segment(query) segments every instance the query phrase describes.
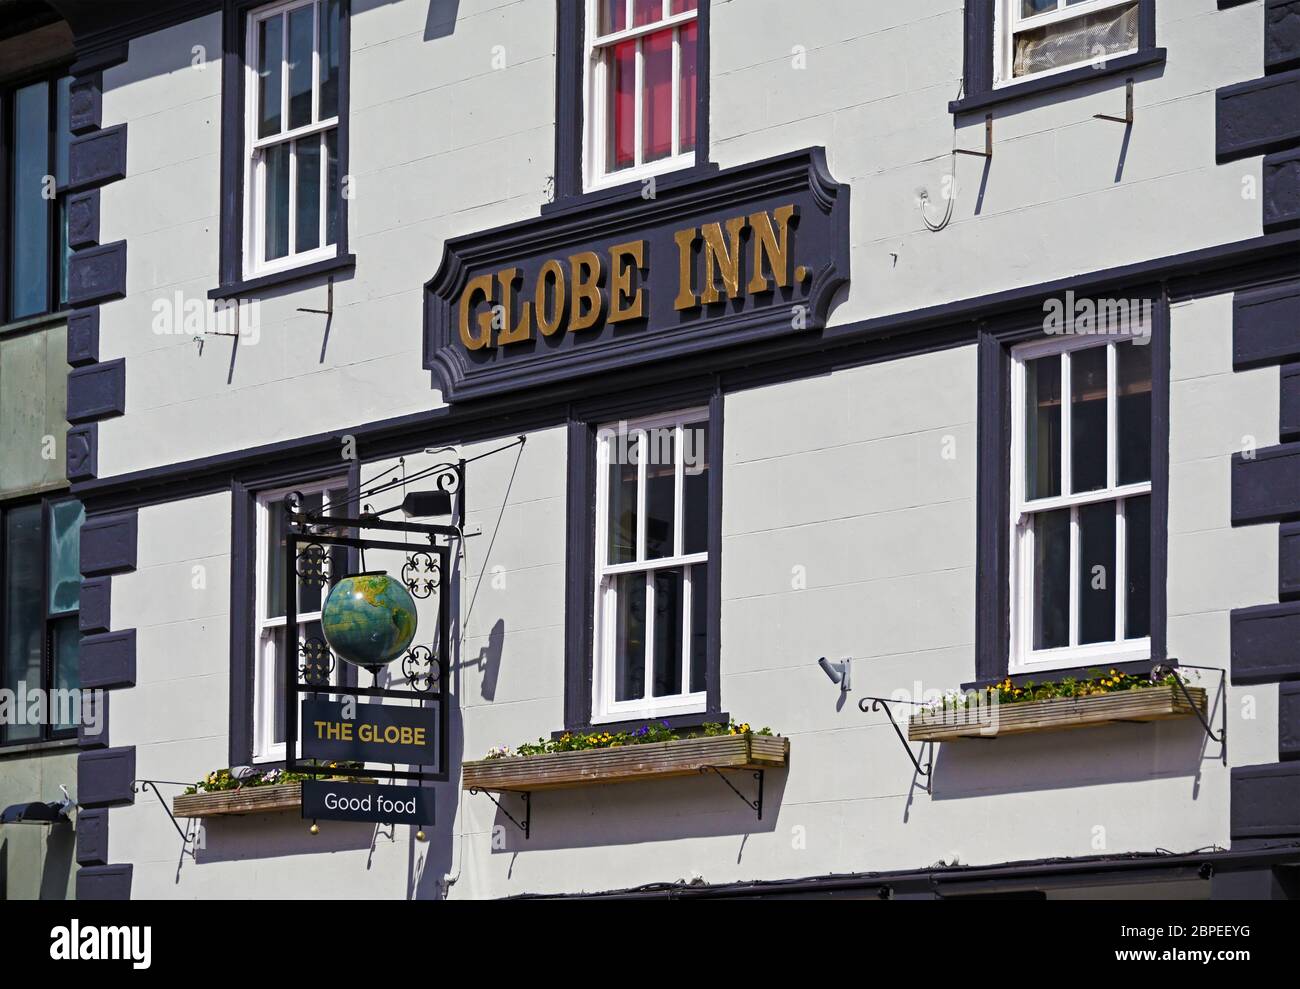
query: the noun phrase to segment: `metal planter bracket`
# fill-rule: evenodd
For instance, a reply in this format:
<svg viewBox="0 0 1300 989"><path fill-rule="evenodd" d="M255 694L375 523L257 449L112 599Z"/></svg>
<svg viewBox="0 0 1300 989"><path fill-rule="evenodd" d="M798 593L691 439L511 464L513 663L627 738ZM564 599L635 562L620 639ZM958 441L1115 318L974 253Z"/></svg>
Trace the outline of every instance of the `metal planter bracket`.
<svg viewBox="0 0 1300 989"><path fill-rule="evenodd" d="M472 795L482 793L488 796L502 813L520 830L524 833L525 840L530 839L531 827L531 793L527 791L519 791L524 803L524 820L521 822L517 819L506 809L498 798L490 791L470 788L468 792Z"/></svg>
<svg viewBox="0 0 1300 989"><path fill-rule="evenodd" d="M732 769L732 767L719 767L711 765L699 767L700 774L705 775L711 771L723 782L751 809L755 811L758 820L762 820L765 770L738 770L752 773L757 783L757 798L752 800L744 795L727 777L724 773L723 769Z"/></svg>
<svg viewBox="0 0 1300 989"><path fill-rule="evenodd" d="M892 715L889 705L891 701L886 698L868 696L862 698L859 702L859 709L865 713L883 710L886 714L890 725L894 730L909 758L913 764L918 775L928 777L933 767L933 747L924 770ZM871 702L869 709L867 702Z"/></svg>

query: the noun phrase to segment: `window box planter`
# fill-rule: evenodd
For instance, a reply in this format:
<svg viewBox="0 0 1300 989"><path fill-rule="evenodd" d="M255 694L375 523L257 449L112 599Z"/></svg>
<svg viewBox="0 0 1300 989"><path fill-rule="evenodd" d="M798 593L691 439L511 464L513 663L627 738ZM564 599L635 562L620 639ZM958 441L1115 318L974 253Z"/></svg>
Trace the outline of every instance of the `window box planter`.
<svg viewBox="0 0 1300 989"><path fill-rule="evenodd" d="M1207 705L1205 688L1188 688L1194 707L1177 685L1163 685L1094 696L1059 698L1018 703L972 704L968 707L922 713L909 719L908 736L910 741L939 742L965 738L992 738L1025 733L1061 730L1122 722L1147 722L1196 716L1198 711L1204 717Z"/></svg>
<svg viewBox="0 0 1300 989"><path fill-rule="evenodd" d="M525 792L694 775L708 768L763 771L787 766L789 743L785 737L751 734L725 735L596 749L468 761L463 764L463 789Z"/></svg>
<svg viewBox="0 0 1300 989"><path fill-rule="evenodd" d="M300 782L245 788L241 789L180 795L173 798L173 814L179 818L204 818L231 815L256 814L300 809L302 801Z"/></svg>

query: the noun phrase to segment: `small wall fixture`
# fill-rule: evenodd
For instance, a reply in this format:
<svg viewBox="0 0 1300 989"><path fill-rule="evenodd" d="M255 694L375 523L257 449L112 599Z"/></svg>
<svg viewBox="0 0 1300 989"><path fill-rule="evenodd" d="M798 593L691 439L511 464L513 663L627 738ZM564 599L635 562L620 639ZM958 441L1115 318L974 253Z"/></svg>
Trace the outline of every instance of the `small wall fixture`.
<svg viewBox="0 0 1300 989"><path fill-rule="evenodd" d="M72 809L76 806L65 787L60 786L65 798L60 801L43 802L39 801L10 805L0 812L0 824L28 824L51 825L70 822Z"/></svg>
<svg viewBox="0 0 1300 989"><path fill-rule="evenodd" d="M847 657L837 662L833 663L822 657L817 663L832 682L840 686L841 693L848 693L851 688L851 658Z"/></svg>

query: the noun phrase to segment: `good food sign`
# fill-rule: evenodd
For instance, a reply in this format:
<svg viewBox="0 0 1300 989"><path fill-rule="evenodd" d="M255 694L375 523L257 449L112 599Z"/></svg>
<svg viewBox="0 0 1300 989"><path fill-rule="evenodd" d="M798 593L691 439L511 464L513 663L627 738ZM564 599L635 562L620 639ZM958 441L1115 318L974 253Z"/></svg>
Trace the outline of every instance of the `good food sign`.
<svg viewBox="0 0 1300 989"><path fill-rule="evenodd" d="M583 376L764 342L823 327L834 293L848 278L848 190L830 178L821 149L810 149L724 171L708 172L669 187L670 178L616 200L601 199L553 209L540 218L449 241L438 274L426 286L425 366L434 371L446 401L473 399L523 387L558 385Z"/></svg>

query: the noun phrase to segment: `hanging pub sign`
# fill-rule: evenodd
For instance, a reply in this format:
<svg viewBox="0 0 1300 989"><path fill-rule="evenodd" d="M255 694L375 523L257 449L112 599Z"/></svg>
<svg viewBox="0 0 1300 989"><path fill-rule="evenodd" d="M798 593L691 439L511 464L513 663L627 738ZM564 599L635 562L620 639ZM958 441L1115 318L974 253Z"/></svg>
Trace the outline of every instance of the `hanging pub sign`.
<svg viewBox="0 0 1300 989"><path fill-rule="evenodd" d="M302 819L307 820L338 820L419 826L434 824L434 790L425 787L356 783L328 780L305 780L302 784Z"/></svg>
<svg viewBox="0 0 1300 989"><path fill-rule="evenodd" d="M438 712L435 707L403 706L312 698L301 703L302 758L341 762L350 761L413 765L438 765Z"/></svg>
<svg viewBox="0 0 1300 989"><path fill-rule="evenodd" d="M425 361L448 402L479 398L522 387L559 385L580 377L783 338L823 328L835 291L848 280L849 256L848 188L830 178L822 148L813 148L721 171L701 170L682 182L668 176L636 186L623 198L592 197L572 207L556 207L535 219L447 241L440 271L426 286Z"/></svg>

